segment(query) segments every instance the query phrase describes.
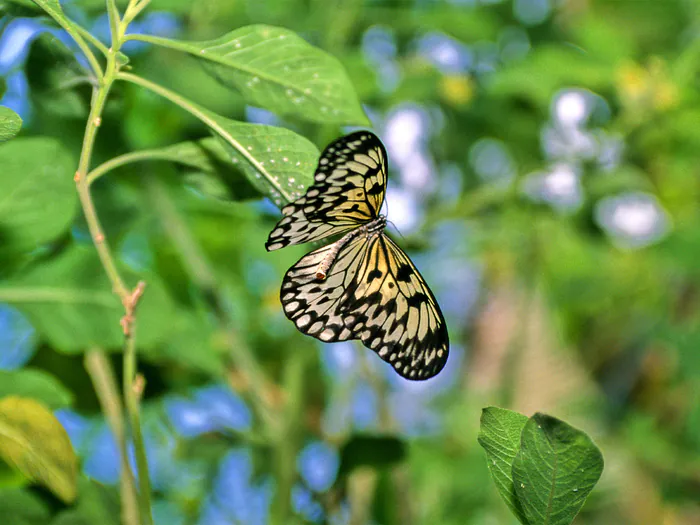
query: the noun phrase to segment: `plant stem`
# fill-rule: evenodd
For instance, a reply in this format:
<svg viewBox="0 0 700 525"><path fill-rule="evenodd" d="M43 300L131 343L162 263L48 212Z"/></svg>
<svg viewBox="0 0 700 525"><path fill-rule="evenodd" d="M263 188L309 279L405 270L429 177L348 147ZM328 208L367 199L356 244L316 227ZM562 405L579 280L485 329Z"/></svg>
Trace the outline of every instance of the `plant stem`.
<svg viewBox="0 0 700 525"><path fill-rule="evenodd" d="M106 9L108 14L110 29L112 45L113 49L117 49L119 45L120 37L119 30L120 32L120 16L115 0L106 0Z"/></svg>
<svg viewBox="0 0 700 525"><path fill-rule="evenodd" d="M286 360L284 374L284 385L286 394L281 431L274 436L274 440L276 456L277 483L278 483L274 505L271 512L271 524L276 525L288 525L291 512L291 493L296 477L296 464L295 460L299 445L299 421L303 419L302 414L305 393L304 376L309 354L303 354L293 359Z"/></svg>
<svg viewBox="0 0 700 525"><path fill-rule="evenodd" d="M75 30L90 43L96 48L106 57L108 53L108 49L100 40L95 37L86 29L76 24L75 26ZM98 70L93 73L98 74Z"/></svg>
<svg viewBox="0 0 700 525"><path fill-rule="evenodd" d="M131 433L134 441L138 470L138 477L141 489L138 493L139 506L141 510L141 524L152 525L150 485L143 439L140 431L139 396L134 387L136 364L136 355L133 325L133 311L144 286L137 286L133 293L126 286L119 272L101 226L90 192L87 176L97 131L101 123L102 114L106 100L118 71L117 55L122 37L126 28L124 24L118 24L117 30L113 32L113 44L107 54L107 62L104 75L99 79L99 87L94 90L77 171L75 175L77 190L91 236L101 262L112 285L112 290L120 299L125 309L125 315L122 319L122 325L125 335L123 390L125 404L129 417ZM132 476L130 476L131 484L130 490L137 491ZM124 458L124 464L128 466L128 459Z"/></svg>
<svg viewBox="0 0 700 525"><path fill-rule="evenodd" d="M136 349L133 331L126 336L126 342L123 360L124 364L123 375L123 393L127 410L129 416L131 432L134 443L139 485L139 500L142 518L146 524L152 524L151 506L150 499L151 489L145 445L141 429L140 416L140 400L142 393L142 386L137 386L136 375Z"/></svg>
<svg viewBox="0 0 700 525"><path fill-rule="evenodd" d="M85 357L85 366L90 376L103 412L114 435L120 451L121 470L120 477L120 484L122 512L122 524L127 525L139 525L140 523L135 482L128 461L128 453L123 410L112 367L104 352L100 350L90 350Z"/></svg>
<svg viewBox="0 0 700 525"><path fill-rule="evenodd" d="M89 230L102 264L112 284L114 293L118 295L122 302L128 298L129 292L118 271L98 218L90 193L86 175L88 171L96 134L101 122L101 116L105 103L113 82L116 69L115 51L109 51L105 76L101 79L99 88L93 94L93 101L87 123L80 158L78 170L75 176L78 193Z"/></svg>
<svg viewBox="0 0 700 525"><path fill-rule="evenodd" d="M163 160L163 154L157 150L143 150L128 153L115 157L93 169L87 176L87 182L88 186L92 185L96 180L108 172L121 166L140 161L147 160Z"/></svg>

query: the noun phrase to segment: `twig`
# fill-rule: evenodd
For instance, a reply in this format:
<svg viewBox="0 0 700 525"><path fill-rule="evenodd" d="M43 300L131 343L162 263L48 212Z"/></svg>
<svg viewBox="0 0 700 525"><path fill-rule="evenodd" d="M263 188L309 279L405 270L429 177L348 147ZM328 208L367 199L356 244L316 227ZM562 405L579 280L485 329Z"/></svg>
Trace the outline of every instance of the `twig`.
<svg viewBox="0 0 700 525"><path fill-rule="evenodd" d="M122 514L122 524L127 525L139 525L140 523L135 482L128 460L127 442L125 432L123 408L120 399L113 370L109 361L103 351L95 349L88 352L85 357L85 367L91 379L103 412L117 442L120 452L120 460L121 466L120 483Z"/></svg>
<svg viewBox="0 0 700 525"><path fill-rule="evenodd" d="M125 310L125 315L121 318L120 323L125 337L130 337L132 334L133 324L135 321L134 313L137 305L145 289L146 283L143 281L139 281L129 296L121 300Z"/></svg>
<svg viewBox="0 0 700 525"><path fill-rule="evenodd" d="M107 54L107 63L104 75L100 77L99 87L93 91L91 108L87 123L78 167L74 179L89 231L101 262L112 285L112 290L120 299L126 312L120 321L125 337L123 384L123 392L126 408L129 415L130 429L135 448L140 486L138 493L141 523L145 525L152 525L150 484L143 439L140 426L139 399L133 389L136 371L136 350L134 334L134 312L144 289L144 283L139 283L133 291L129 290L122 279L100 223L92 198L87 177L96 135L102 121L102 113L112 85L119 68L116 56L119 51L120 37L125 30L124 24L119 24L116 39Z"/></svg>

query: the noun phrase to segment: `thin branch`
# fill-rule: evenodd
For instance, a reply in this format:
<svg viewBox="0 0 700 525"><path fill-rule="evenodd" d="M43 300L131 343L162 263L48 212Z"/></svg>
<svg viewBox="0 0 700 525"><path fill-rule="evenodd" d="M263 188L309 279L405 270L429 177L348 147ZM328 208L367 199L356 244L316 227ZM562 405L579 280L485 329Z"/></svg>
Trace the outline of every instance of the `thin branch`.
<svg viewBox="0 0 700 525"><path fill-rule="evenodd" d="M108 15L111 35L112 49L117 50L120 46L120 34L121 18L115 0L106 0L106 8Z"/></svg>
<svg viewBox="0 0 700 525"><path fill-rule="evenodd" d="M161 160L163 157L162 153L157 150L142 150L123 154L113 158L105 162L92 170L87 176L87 184L91 185L98 179L110 171L119 167L132 163L147 160Z"/></svg>
<svg viewBox="0 0 700 525"><path fill-rule="evenodd" d="M140 486L138 497L143 525L152 525L150 486L144 445L140 427L139 394L133 389L136 375L136 349L134 335L134 312L144 288L144 283L139 283L133 292L128 289L117 268L116 263L101 226L91 195L87 177L97 131L101 123L104 106L119 67L116 59L119 43L118 38L114 43L114 48L108 50L107 63L104 76L100 80L99 87L93 91L90 114L87 123L78 167L74 179L89 231L101 262L112 285L112 289L122 302L125 313L121 323L125 335L124 368L123 376L125 404L129 415L130 427L136 453ZM118 30L123 31L125 27L120 25Z"/></svg>
<svg viewBox="0 0 700 525"><path fill-rule="evenodd" d="M91 379L103 412L117 442L120 452L121 471L120 478L122 513L122 524L127 525L139 525L140 523L135 480L129 464L127 444L124 422L124 414L113 370L108 359L102 350L90 350L85 357L85 367Z"/></svg>
<svg viewBox="0 0 700 525"><path fill-rule="evenodd" d="M106 57L108 54L108 48L101 41L91 34L88 30L77 24L75 24L75 28L79 34L87 40L91 44L96 48Z"/></svg>

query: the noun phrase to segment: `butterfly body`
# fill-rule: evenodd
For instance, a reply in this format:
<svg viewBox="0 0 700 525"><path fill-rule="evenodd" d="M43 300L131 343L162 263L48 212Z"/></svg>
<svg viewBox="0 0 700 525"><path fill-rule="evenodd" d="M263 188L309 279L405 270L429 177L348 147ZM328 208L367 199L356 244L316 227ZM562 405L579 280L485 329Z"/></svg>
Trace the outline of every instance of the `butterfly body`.
<svg viewBox="0 0 700 525"><path fill-rule="evenodd" d="M321 156L315 175L315 182L302 197L282 209L283 217L269 236L266 247L270 251L292 244L314 241L335 235L342 235L337 241L313 251L300 259L285 275L280 294L285 315L304 333L328 342L358 339L375 352L405 378L415 380L431 378L443 368L448 356L449 341L445 322L435 298L420 274L406 254L384 233L387 218L379 213L386 192L387 174L386 152L378 137L367 131L360 131L341 138L329 145Z"/></svg>
<svg viewBox="0 0 700 525"><path fill-rule="evenodd" d="M316 278L322 280L326 278L328 270L332 265L341 249L346 245L355 237L359 235L363 235L368 236L382 231L386 226L386 217L380 214L379 217L373 221L347 233L340 239L334 243L329 251L319 265L316 272Z"/></svg>

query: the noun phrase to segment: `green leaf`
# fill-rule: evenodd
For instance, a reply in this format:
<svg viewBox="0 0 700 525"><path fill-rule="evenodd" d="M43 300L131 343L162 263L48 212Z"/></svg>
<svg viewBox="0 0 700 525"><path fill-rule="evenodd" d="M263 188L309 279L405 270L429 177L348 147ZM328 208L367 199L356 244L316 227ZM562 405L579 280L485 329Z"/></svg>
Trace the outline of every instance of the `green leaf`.
<svg viewBox="0 0 700 525"><path fill-rule="evenodd" d="M65 502L71 502L75 499L78 467L78 461L66 432L59 422L45 406L33 400L16 397L8 397L0 400L0 456L29 478L45 486Z"/></svg>
<svg viewBox="0 0 700 525"><path fill-rule="evenodd" d="M284 28L262 25L253 25L241 28L214 40L199 42L185 42L149 36L139 36L137 39L186 52L203 61L205 68L223 84L240 91L248 102L281 114L289 114L317 122L331 122L360 125L369 123L360 104L348 75L338 60L320 49L309 44L295 33Z"/></svg>
<svg viewBox="0 0 700 525"><path fill-rule="evenodd" d="M4 523L15 525L45 525L49 519L49 512L47 507L41 499L27 490L21 489L5 489L0 489L0 520Z"/></svg>
<svg viewBox="0 0 700 525"><path fill-rule="evenodd" d="M572 522L603 472L603 458L601 452L586 434L551 416L537 413L527 421L522 432L520 449L513 464L513 479L516 493L522 509L530 524L535 525L567 525Z"/></svg>
<svg viewBox="0 0 700 525"><path fill-rule="evenodd" d="M215 137L208 137L200 140L183 142L161 148L140 151L134 154L134 160L162 160L180 164L198 170L192 175L188 176L188 182L206 194L212 194L223 199L237 200L259 196L259 192L253 187L247 177L232 161L228 151L229 147L222 144L220 140Z"/></svg>
<svg viewBox="0 0 700 525"><path fill-rule="evenodd" d="M0 173L0 254L22 250L32 250L64 233L70 226L77 212L77 198L72 175L74 164L71 158L57 140L37 137L16 139L0 146L0 162L2 166Z"/></svg>
<svg viewBox="0 0 700 525"><path fill-rule="evenodd" d="M298 199L313 182L313 176L320 154L314 144L303 137L284 128L264 125L243 123L217 117L224 131L217 135L231 156L233 163L239 166L252 185L279 206Z"/></svg>
<svg viewBox="0 0 700 525"><path fill-rule="evenodd" d="M339 471L339 475L346 475L356 468L363 466L369 466L377 468L387 467L400 462L406 457L406 448L405 444L401 439L391 436L369 436L355 435L346 442L341 452L341 458Z"/></svg>
<svg viewBox="0 0 700 525"><path fill-rule="evenodd" d="M26 368L14 371L0 371L0 398L14 396L34 399L43 403L53 410L72 405L74 395L67 389L53 376L41 370Z"/></svg>
<svg viewBox="0 0 700 525"><path fill-rule="evenodd" d="M124 310L117 297L111 291L111 287L93 247L75 246L49 261L43 261L21 275L0 284L0 302L7 302L25 314L37 331L51 342L56 349L69 353L82 352L92 346L100 346L106 348L120 348L123 342L123 335L120 323ZM140 278L146 282L146 288L136 310L138 345L145 347L157 344L169 335L171 330L170 321L174 307L158 277L154 275L136 275L123 268L121 273L132 287Z"/></svg>
<svg viewBox="0 0 700 525"><path fill-rule="evenodd" d="M482 412L478 442L486 452L489 470L496 486L501 496L514 515L524 524L529 523L523 513L514 488L512 473L512 465L520 447L521 433L529 418L516 412L496 407L486 407Z"/></svg>
<svg viewBox="0 0 700 525"><path fill-rule="evenodd" d="M315 145L305 138L287 129L273 126L245 123L228 119L207 110L193 103L188 103L220 140L235 166L239 167L256 189L280 206L286 202L294 201L301 196L307 187L313 183L313 174L320 154Z"/></svg>
<svg viewBox="0 0 700 525"><path fill-rule="evenodd" d="M0 105L0 142L4 142L14 137L18 133L21 128L22 120L14 111L9 108Z"/></svg>
<svg viewBox="0 0 700 525"><path fill-rule="evenodd" d="M74 507L59 513L50 525L119 525L121 512L119 502L119 496L115 487L106 487L81 476L78 481L78 498Z"/></svg>

